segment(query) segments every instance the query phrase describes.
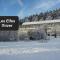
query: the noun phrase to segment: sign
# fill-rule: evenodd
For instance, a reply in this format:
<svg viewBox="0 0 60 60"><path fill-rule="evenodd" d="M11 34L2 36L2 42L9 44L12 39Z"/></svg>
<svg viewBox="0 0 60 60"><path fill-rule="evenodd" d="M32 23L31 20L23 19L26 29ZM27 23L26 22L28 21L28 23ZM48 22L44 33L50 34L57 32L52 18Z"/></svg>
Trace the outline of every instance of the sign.
<svg viewBox="0 0 60 60"><path fill-rule="evenodd" d="M19 26L19 20L18 16L0 16L0 30L18 30Z"/></svg>

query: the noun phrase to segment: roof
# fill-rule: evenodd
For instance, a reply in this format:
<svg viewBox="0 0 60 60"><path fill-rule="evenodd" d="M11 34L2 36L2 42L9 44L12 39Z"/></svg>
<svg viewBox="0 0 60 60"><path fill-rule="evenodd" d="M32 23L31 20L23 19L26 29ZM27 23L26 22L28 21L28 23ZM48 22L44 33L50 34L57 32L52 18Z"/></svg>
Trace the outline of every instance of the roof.
<svg viewBox="0 0 60 60"><path fill-rule="evenodd" d="M21 25L32 25L43 24L53 23L57 23L60 22L60 19L56 19L58 20L49 20L41 21L29 22L25 22Z"/></svg>

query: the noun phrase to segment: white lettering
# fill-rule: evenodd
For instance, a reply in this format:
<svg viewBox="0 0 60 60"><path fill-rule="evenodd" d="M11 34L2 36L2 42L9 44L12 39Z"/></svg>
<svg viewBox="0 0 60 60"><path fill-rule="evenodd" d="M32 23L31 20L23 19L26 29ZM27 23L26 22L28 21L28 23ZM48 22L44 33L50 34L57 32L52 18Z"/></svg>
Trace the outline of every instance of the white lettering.
<svg viewBox="0 0 60 60"><path fill-rule="evenodd" d="M2 24L2 27L12 27L12 25L8 24Z"/></svg>
<svg viewBox="0 0 60 60"><path fill-rule="evenodd" d="M15 20L8 19L7 18L6 23L15 23Z"/></svg>

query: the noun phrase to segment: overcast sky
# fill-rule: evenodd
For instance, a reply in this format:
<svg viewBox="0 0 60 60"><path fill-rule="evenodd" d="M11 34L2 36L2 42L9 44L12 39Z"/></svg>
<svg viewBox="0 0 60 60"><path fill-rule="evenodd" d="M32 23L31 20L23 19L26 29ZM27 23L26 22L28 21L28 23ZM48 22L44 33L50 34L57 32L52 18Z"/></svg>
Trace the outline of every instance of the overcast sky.
<svg viewBox="0 0 60 60"><path fill-rule="evenodd" d="M57 9L55 8L60 8L60 0L0 0L0 16L19 16L20 18L24 18L24 17L38 13L39 15L40 12L44 12L50 10Z"/></svg>

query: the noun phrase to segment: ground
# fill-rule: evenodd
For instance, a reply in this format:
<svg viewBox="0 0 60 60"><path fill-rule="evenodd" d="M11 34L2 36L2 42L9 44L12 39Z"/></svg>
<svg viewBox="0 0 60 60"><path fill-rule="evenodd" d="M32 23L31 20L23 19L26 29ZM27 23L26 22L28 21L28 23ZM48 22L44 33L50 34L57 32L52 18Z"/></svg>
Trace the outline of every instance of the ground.
<svg viewBox="0 0 60 60"><path fill-rule="evenodd" d="M27 41L13 42L0 42L0 60L60 60L60 37L54 38L55 37L51 37L47 40L42 40L38 41L40 40L36 41Z"/></svg>

